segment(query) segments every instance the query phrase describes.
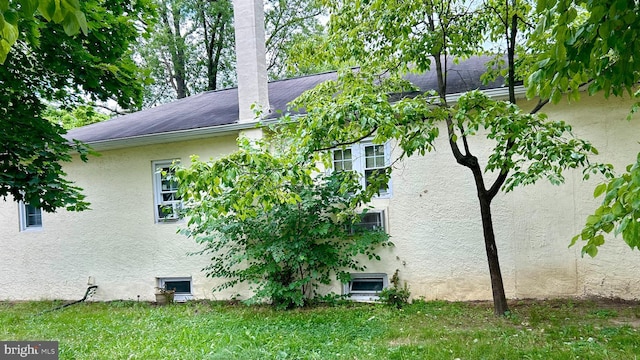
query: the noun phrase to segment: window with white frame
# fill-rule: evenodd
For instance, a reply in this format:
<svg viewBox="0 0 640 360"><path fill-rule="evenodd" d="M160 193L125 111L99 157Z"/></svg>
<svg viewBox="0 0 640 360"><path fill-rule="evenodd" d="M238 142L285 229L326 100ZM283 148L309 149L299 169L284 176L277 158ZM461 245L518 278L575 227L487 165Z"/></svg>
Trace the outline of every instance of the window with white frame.
<svg viewBox="0 0 640 360"><path fill-rule="evenodd" d="M333 169L336 171L349 171L353 169L352 164L353 161L352 156L352 151L350 147L345 149L333 149Z"/></svg>
<svg viewBox="0 0 640 360"><path fill-rule="evenodd" d="M343 148L334 149L332 154L333 166L333 171L357 171L361 176L361 184L364 188L369 185L370 179L378 173L384 172L387 167L390 166L390 146L388 143L382 144L374 144L370 142L362 142ZM380 186L378 194L383 197L391 195L391 184L389 179L389 182Z"/></svg>
<svg viewBox="0 0 640 360"><path fill-rule="evenodd" d="M157 278L157 286L162 289L175 291L174 296L174 301L178 302L182 302L193 299L192 288L192 281L191 277L167 277L165 278Z"/></svg>
<svg viewBox="0 0 640 360"><path fill-rule="evenodd" d="M24 202L19 202L20 231L39 229L43 228L42 227L42 211L40 208Z"/></svg>
<svg viewBox="0 0 640 360"><path fill-rule="evenodd" d="M384 213L383 211L369 211L361 215L361 222L357 225L364 229L373 230L386 230L385 224Z"/></svg>
<svg viewBox="0 0 640 360"><path fill-rule="evenodd" d="M379 299L379 293L384 289L388 287L388 276L384 273L350 273L351 279L348 283L343 284L343 294L348 295L352 300L361 301L375 301Z"/></svg>
<svg viewBox="0 0 640 360"><path fill-rule="evenodd" d="M179 219L179 214L182 203L181 199L177 196L178 185L173 177L174 173L171 167L176 160L169 160L165 161L157 161L153 162L153 174L154 196L155 218L157 222L175 221Z"/></svg>
<svg viewBox="0 0 640 360"><path fill-rule="evenodd" d="M356 223L352 225L352 232L356 232L357 229L369 230L373 230L375 231L379 230L386 231L385 219L385 215L384 211L373 210L360 214L360 222Z"/></svg>

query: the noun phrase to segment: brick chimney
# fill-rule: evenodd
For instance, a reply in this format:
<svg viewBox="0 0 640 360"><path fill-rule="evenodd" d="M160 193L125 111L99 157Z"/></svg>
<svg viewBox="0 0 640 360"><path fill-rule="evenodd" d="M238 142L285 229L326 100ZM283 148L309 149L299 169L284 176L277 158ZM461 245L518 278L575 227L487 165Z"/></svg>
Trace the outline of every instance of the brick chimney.
<svg viewBox="0 0 640 360"><path fill-rule="evenodd" d="M268 80L266 68L266 61L264 15L263 0L233 0L236 48L236 65L238 85L239 115L239 123L255 121L254 110L250 109L253 103L260 107L264 114L269 113Z"/></svg>

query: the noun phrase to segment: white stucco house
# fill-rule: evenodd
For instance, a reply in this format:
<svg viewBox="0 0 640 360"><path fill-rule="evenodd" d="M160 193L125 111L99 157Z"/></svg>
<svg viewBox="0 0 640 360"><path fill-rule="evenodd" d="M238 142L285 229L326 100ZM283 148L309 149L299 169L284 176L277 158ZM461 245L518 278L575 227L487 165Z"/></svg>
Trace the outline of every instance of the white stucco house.
<svg viewBox="0 0 640 360"><path fill-rule="evenodd" d="M266 83L263 53L253 31L260 16L246 16L256 9L244 9L242 18L251 20L246 24L236 18L236 31L249 31L250 36L238 35L239 88L209 92L71 131L68 136L85 142L102 154L84 163L77 158L65 166L68 178L84 189L91 211L43 213L37 208L8 199L0 202L0 300L78 299L89 285L99 286L92 300L153 300L155 288L168 285L177 289L176 300L250 297L248 290L241 287L213 294L214 280L205 277L201 269L208 265L207 257L188 255L201 248L193 241L176 232L185 222L162 210L180 206L172 183L159 172L177 159L186 165L193 153L204 159L220 157L237 149L236 140L240 133L251 134L258 131L249 104L256 102L271 109L271 119L302 92L336 75L328 73ZM367 298L387 283L397 268L415 298L459 300L491 299L491 292L479 208L471 175L455 162L444 137L436 145L436 150L423 157L415 156L396 164L388 190L372 201L373 210L366 219L370 226L384 227L396 246L379 252L383 261L370 263L366 272L355 275L352 284L337 284L325 290ZM580 246L568 248L569 240L582 229L586 217L599 203L591 196L598 179L584 183L580 171L567 173L567 182L559 187L543 183L499 195L493 202L494 225L507 298L578 296L602 296L640 299L640 252L630 250L621 239L608 238L596 259L580 257ZM639 151L640 122L625 120L631 101L584 96L582 102L547 105L544 110L552 119L563 119L573 125L575 134L592 142L599 149L598 161L613 163L619 168L631 162ZM394 144L376 145L364 141L334 155L335 166L349 166L363 174L373 166L387 166L396 154ZM494 98L505 98L507 89L496 83L484 86L478 81L486 59L474 58L459 64L449 64L450 96L472 89L481 89ZM409 78L423 90L436 88L434 72ZM489 149L487 141L480 139L473 147ZM522 98L519 105L525 109L535 106Z"/></svg>
<svg viewBox="0 0 640 360"><path fill-rule="evenodd" d="M152 300L155 287L169 284L178 288L178 299L220 299L251 295L241 287L212 295L213 280L206 278L200 270L207 265L207 257L187 255L200 247L176 232L183 222L158 208L176 205L172 185L158 172L175 160L187 163L191 154L214 159L235 150L238 133L255 128L255 121L239 121L237 88L205 93L72 131L68 136L84 141L102 154L86 163L77 160L64 167L72 180L83 189L92 206L90 211L46 213L8 199L0 204L0 300L74 299L81 297L88 283L98 285L94 300L131 299ZM414 296L429 299L489 299L491 294L477 201L471 175L454 161L444 139L433 153L396 163L389 190L373 201L374 210L367 220L373 225L385 227L396 247L381 252L382 262L370 262L368 272L356 275L354 284L336 284L330 291L368 296L374 288L385 285L397 268ZM507 296L513 298L599 295L627 298L640 298L640 252L630 250L621 239L608 238L596 259L580 257L580 247L567 248L571 237L579 232L587 215L598 205L591 195L596 182L583 182L581 172L568 173L566 185L554 186L542 183L497 196L493 209L496 234ZM586 97L579 103L551 105L544 109L553 118L563 118L573 125L576 135L591 140L600 152L598 159L621 166L631 161L639 150L640 123L624 120L632 103L623 100ZM270 109L281 109L303 91L335 75L328 73L269 83L268 89ZM494 83L483 88L477 79L483 70L483 59L477 58L450 67L460 80L449 84L453 94L478 87L495 97L504 96L505 89ZM375 152L384 163L393 157L394 145L377 146L365 142L353 145L350 154L337 154L336 162L350 161L353 168L365 172L364 153ZM412 78L423 90L434 87L433 73ZM522 99L522 108L534 105Z"/></svg>

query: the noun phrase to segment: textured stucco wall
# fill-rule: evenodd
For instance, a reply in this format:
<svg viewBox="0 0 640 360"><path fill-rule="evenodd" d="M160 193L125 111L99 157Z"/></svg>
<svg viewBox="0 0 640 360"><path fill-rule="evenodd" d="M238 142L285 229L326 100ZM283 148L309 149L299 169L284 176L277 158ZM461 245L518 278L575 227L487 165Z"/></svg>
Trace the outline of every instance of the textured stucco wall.
<svg viewBox="0 0 640 360"><path fill-rule="evenodd" d="M492 211L501 266L507 296L516 298L596 295L640 298L640 252L630 250L620 238L609 238L595 259L580 256L580 245L568 249L569 240L581 230L587 215L599 205L592 195L597 180L583 182L581 171L566 172L566 184L554 186L545 181L507 193L500 193L493 202ZM391 262L400 270L401 278L409 283L414 296L449 299L490 299L491 293L479 209L470 170L456 164L445 139L439 139L436 151L423 158L411 158L397 166L393 180L394 196L389 202L390 233L396 246ZM632 162L639 151L640 124L637 119L629 122L625 119L632 103L628 101L587 97L580 103L549 105L543 109L552 119L563 119L573 125L575 134L592 142L601 153L593 160L613 164L622 171L625 165ZM475 137L471 144L472 151L481 159L486 158L489 141ZM533 103L522 102L522 108L531 108ZM386 270L390 275L393 271L391 266Z"/></svg>
<svg viewBox="0 0 640 360"><path fill-rule="evenodd" d="M152 178L152 161L180 158L183 163L188 163L191 154L199 154L203 160L236 150L235 135L188 142L139 147L128 149L104 151L100 157L92 157L88 163L74 162L64 168L83 190L91 204L91 210L77 213L62 210L53 214L43 213L43 230L19 232L17 203L11 202L0 203L0 299L75 299L83 296L90 275L99 287L94 300L131 299L152 300L157 277L193 277L194 296L201 298L211 297L211 283L200 270L208 263L203 257L186 255L200 248L192 241L176 233L177 223L155 223Z"/></svg>
<svg viewBox="0 0 640 360"><path fill-rule="evenodd" d="M95 300L130 299L152 300L156 277L192 276L195 298L210 298L213 282L200 271L207 263L206 258L185 254L199 248L194 242L176 233L176 224L155 224L154 216L151 161L179 158L186 163L192 153L205 158L216 157L236 149L234 135L194 141L107 151L87 164L76 162L65 167L70 177L83 187L93 210L80 213L59 212L44 215L42 231L18 232L18 206L9 199L0 206L0 299L80 298L84 292L88 277L92 276L99 287ZM393 197L374 200L373 207L386 212L388 228L396 247L380 251L384 261L370 263L368 271L391 274L399 268L401 280L407 282L414 297L467 300L491 298L491 294L478 205L470 171L456 164L445 140L440 138L435 151L423 157L413 157L397 164L393 176ZM580 231L586 217L599 203L591 197L596 181L583 182L580 170L566 173L566 185L553 186L544 182L498 195L493 204L494 225L507 297L515 298L597 295L640 299L640 252L630 250L621 239L608 238L596 259L580 257L580 246L567 248L571 237ZM569 121L578 136L591 140L601 153L594 160L613 163L620 170L633 161L639 150L640 122L624 120L632 102L615 99L586 98L580 103L548 106L544 109L551 116ZM480 158L487 155L488 140L474 138L471 147ZM246 295L246 289L235 289L214 296L219 299L229 297L239 291ZM525 109L533 104L522 103ZM337 283L333 290L340 293Z"/></svg>

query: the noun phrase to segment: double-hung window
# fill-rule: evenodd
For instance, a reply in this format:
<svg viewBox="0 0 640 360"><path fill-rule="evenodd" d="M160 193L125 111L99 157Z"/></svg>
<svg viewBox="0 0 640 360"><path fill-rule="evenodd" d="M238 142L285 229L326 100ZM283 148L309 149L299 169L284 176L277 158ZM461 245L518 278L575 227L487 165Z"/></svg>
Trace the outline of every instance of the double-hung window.
<svg viewBox="0 0 640 360"><path fill-rule="evenodd" d="M333 171L355 171L361 174L360 179L363 188L369 185L376 174L386 171L386 168L390 166L390 147L388 143L382 144L374 144L370 142L361 142L347 147L334 149L332 155ZM378 193L380 197L387 197L391 195L391 185L390 181L379 186Z"/></svg>
<svg viewBox="0 0 640 360"><path fill-rule="evenodd" d="M179 213L181 208L182 202L177 193L178 185L173 177L174 173L171 167L175 161L169 160L167 161L157 161L153 163L153 178L154 192L155 214L156 222L161 222L174 221L179 219Z"/></svg>
<svg viewBox="0 0 640 360"><path fill-rule="evenodd" d="M40 208L24 202L20 202L19 205L20 229L22 231L38 229L42 229L42 211Z"/></svg>

